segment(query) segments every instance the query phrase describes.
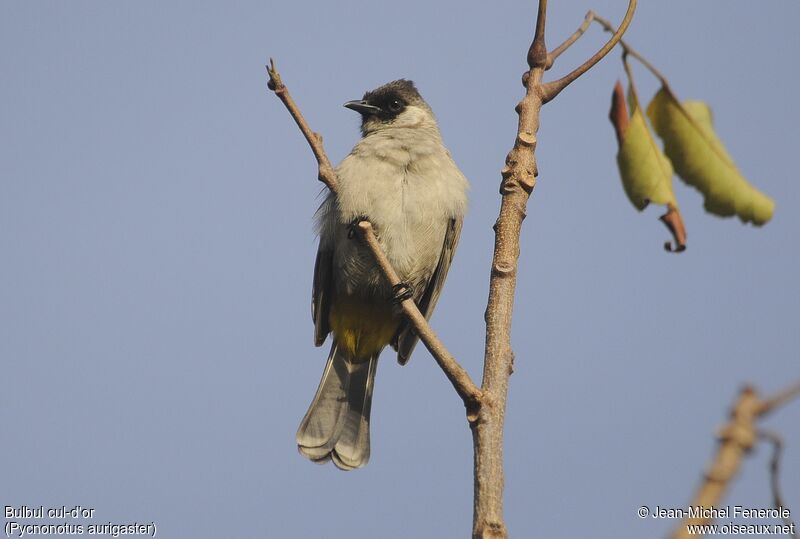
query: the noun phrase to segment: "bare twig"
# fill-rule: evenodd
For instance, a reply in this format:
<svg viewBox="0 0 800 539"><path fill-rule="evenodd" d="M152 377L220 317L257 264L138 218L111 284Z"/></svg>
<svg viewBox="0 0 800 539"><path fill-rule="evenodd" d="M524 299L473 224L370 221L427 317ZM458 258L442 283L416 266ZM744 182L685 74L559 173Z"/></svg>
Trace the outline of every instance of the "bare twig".
<svg viewBox="0 0 800 539"><path fill-rule="evenodd" d="M415 332L445 373L464 402L469 420L473 421L481 396L481 391L472 381L467 373L457 362L438 338L426 319L421 313L413 300L408 299L402 302L403 311ZM268 86L282 101L304 135L310 146L318 163L318 177L332 192L336 194L337 177L324 149L321 135L312 131L290 94L275 66L274 61L270 58L270 64L267 68L269 79ZM361 239L367 245L381 267L390 284L394 286L400 282L394 270L382 250L370 223L362 221L357 228Z"/></svg>
<svg viewBox="0 0 800 539"><path fill-rule="evenodd" d="M555 60L573 44L584 34L590 25L594 17L594 13L590 10L586 15L584 21L576 31L560 45L548 53L547 58L547 62L545 68L547 71L551 68Z"/></svg>
<svg viewBox="0 0 800 539"><path fill-rule="evenodd" d="M324 149L321 135L311 130L282 80L275 66L274 60L270 57L270 65L266 67L269 77L268 86L283 103L305 137L318 163L318 179L332 191L336 192L336 175Z"/></svg>
<svg viewBox="0 0 800 539"><path fill-rule="evenodd" d="M798 383L785 389L769 398L762 401L762 405L759 411L759 415L765 415L771 412L775 409L796 398L800 397L800 381Z"/></svg>
<svg viewBox="0 0 800 539"><path fill-rule="evenodd" d="M545 41L547 0L539 0L535 35L527 55L529 69L522 78L527 94L516 107L519 117L518 128L514 146L508 154L502 172L500 214L494 226L495 241L491 272L489 296L485 313L486 335L484 369L482 385L483 398L476 422L471 423L473 433L475 494L473 528L473 538L503 538L508 536L503 515L504 472L503 467L503 431L509 378L513 368L513 354L510 333L516 284L521 228L530 195L535 186L538 173L535 155L541 107L556 96L560 90L595 64L618 40L629 24L637 2L629 0L628 12L618 32L605 48L577 71L570 74L567 82L543 84L542 79L545 72L557 55L548 56ZM559 54L577 39L579 35L569 39L560 47Z"/></svg>
<svg viewBox="0 0 800 539"><path fill-rule="evenodd" d="M551 100L572 82L578 78L596 64L618 43L630 24L637 4L637 0L629 0L628 9L620 25L606 44L594 55L580 66L565 76L560 79L544 84L541 90L542 94L542 98L545 103Z"/></svg>
<svg viewBox="0 0 800 539"><path fill-rule="evenodd" d="M404 300L400 304L404 314L414 327L420 339L426 346L451 382L456 391L463 399L468 409L468 417L472 418L476 413L481 397L481 391L473 382L469 375L444 346L430 327L413 300L409 298ZM401 281L381 247L374 233L372 225L367 221L362 221L357 225L365 243L372 253L376 261L382 270L391 286L400 285Z"/></svg>
<svg viewBox="0 0 800 539"><path fill-rule="evenodd" d="M669 88L669 85L667 80L650 62L634 49L624 40L620 39L619 44L623 49L625 53L637 59L641 63L661 82L662 86ZM606 31L615 32L614 28L609 21L593 13L592 13L594 21L601 25Z"/></svg>
<svg viewBox="0 0 800 539"><path fill-rule="evenodd" d="M690 505L694 507L704 507L708 508L718 506L731 481L738 472L743 456L751 450L757 439L755 424L759 418L796 397L800 396L800 383L769 398L761 400L752 386L744 387L732 409L729 422L722 428L718 436L719 444L716 454ZM671 539L688 539L693 536L689 533L689 526L709 524L713 519L709 516L685 518L671 535Z"/></svg>
<svg viewBox="0 0 800 539"><path fill-rule="evenodd" d="M780 465L783 446L783 439L776 433L765 431L759 431L759 437L772 443L773 447L773 453L770 462L770 481L773 498L773 505L775 509L781 513L781 518L791 531L792 536L796 539L800 539L797 533L795 524L790 517L790 512L786 511L786 506L782 496L779 482L780 474Z"/></svg>

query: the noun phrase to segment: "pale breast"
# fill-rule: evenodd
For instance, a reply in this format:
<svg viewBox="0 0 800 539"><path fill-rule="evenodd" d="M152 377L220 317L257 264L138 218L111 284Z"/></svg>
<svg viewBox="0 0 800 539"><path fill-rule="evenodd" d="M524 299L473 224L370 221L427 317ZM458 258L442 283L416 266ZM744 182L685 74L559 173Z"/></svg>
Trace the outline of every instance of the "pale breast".
<svg viewBox="0 0 800 539"><path fill-rule="evenodd" d="M336 170L339 177L338 196L338 208L330 222L339 221L333 230L336 266L341 273L340 277L355 291L360 286L378 287L385 281L374 265L371 258L356 241L347 238L347 226L360 216L369 218L376 230L380 243L401 279L415 286L424 286L438 263L445 234L450 218L462 218L466 204L466 181L440 143L433 139L420 141L419 137L408 139L401 136L372 136L364 138Z"/></svg>

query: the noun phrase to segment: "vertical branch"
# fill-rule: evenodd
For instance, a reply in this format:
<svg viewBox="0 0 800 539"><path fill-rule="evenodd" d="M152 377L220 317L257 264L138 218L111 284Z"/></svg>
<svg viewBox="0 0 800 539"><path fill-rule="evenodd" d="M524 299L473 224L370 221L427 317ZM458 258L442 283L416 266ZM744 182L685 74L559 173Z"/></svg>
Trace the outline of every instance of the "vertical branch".
<svg viewBox="0 0 800 539"><path fill-rule="evenodd" d="M609 42L589 60L565 78L548 85L542 82L545 71L552 65L555 55L549 61L545 40L547 0L539 0L535 34L527 55L529 70L521 77L527 93L516 108L519 118L517 134L514 145L506 158L500 190L502 197L499 216L494 226L495 242L491 271L489 295L485 314L486 328L485 353L481 404L476 419L471 422L474 452L474 486L475 490L473 528L473 538L504 538L508 535L503 516L504 473L503 468L503 431L509 379L513 369L514 358L510 333L514 302L520 246L520 235L528 201L535 185L538 172L535 154L541 107L594 65L617 43L630 22L636 6L636 0L629 0L628 11L620 27ZM578 36L559 48L559 54L575 40Z"/></svg>
<svg viewBox="0 0 800 539"><path fill-rule="evenodd" d="M523 77L526 88L526 95L516 108L519 115L518 131L514 146L506 158L506 164L501 171L502 179L500 191L502 195L500 214L494 226L495 242L491 271L489 297L485 314L486 332L484 369L482 386L484 398L477 420L472 424L474 456L475 499L474 504L473 538L504 538L508 536L503 516L503 491L504 487L503 448L504 420L509 378L513 368L513 353L510 341L510 332L515 292L520 233L529 197L534 187L538 172L535 158L536 136L539 126L539 113L543 103L537 89L541 83L547 60L544 32L546 19L546 0L540 0L535 35L527 56L529 69Z"/></svg>
<svg viewBox="0 0 800 539"><path fill-rule="evenodd" d="M503 517L503 431L509 378L513 368L513 354L510 341L510 332L516 283L521 227L526 214L527 203L535 185L538 173L535 154L541 107L593 66L618 42L631 20L638 0L630 0L625 18L608 43L588 61L559 81L546 84L542 82L544 72L551 67L555 59L582 35L590 21L588 15L580 29L548 56L545 40L547 0L539 0L535 34L527 55L528 68L522 79L527 94L516 107L519 118L516 140L501 172L502 180L500 190L502 197L500 213L494 226L495 242L486 312L486 338L482 388L477 388L436 337L413 301L402 301L405 315L464 401L473 435L474 459L474 501L473 538L506 538L508 534ZM336 193L337 177L322 147L322 137L310 129L288 91L272 61L267 68L269 79L268 86L284 104L308 142L319 165L318 177L332 192ZM397 277L383 254L368 222L361 222L357 228L390 282L399 285Z"/></svg>

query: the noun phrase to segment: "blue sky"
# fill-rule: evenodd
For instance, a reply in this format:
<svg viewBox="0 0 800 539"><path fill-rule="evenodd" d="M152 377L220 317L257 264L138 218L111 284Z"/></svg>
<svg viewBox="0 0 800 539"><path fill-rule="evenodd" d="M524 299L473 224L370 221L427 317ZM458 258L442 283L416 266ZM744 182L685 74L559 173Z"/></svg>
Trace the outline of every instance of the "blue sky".
<svg viewBox="0 0 800 539"><path fill-rule="evenodd" d="M486 297L501 167L514 139L521 78L535 20L536 2L477 3L273 2L76 2L5 2L0 7L0 254L0 364L3 374L0 503L7 505L94 507L96 522L155 522L163 537L465 537L472 526L472 446L461 403L422 346L403 369L387 353L378 372L373 409L371 463L352 474L310 464L295 452L294 433L318 383L327 350L313 348L309 304L315 242L310 222L321 188L309 149L281 104L265 87L264 62L272 55L294 96L336 163L358 138L358 117L340 105L391 79L412 78L438 116L445 142L471 182L470 215L432 326L475 379L480 379ZM742 0L642 2L626 39L665 73L679 97L710 102L718 133L748 180L778 201L774 220L761 229L704 214L701 195L674 180L689 236L689 249L680 256L664 253L660 207L637 213L623 193L615 165L616 142L607 115L613 83L623 75L617 51L543 109L537 153L540 175L524 225L513 333L516 362L510 390L506 435L506 518L515 537L659 537L672 522L636 517L638 506L686 506L714 447L714 435L743 382L770 393L798 379L800 184L795 177L800 111L796 105L799 4L780 0L760 9ZM800 402L763 422L785 437L784 495L800 515ZM547 41L552 47L574 30L590 8L617 22L626 9L623 1L551 2ZM759 448L746 462L726 501L732 505L770 506L766 448ZM595 27L555 65L552 76L567 73L608 37ZM635 64L640 98L648 101L657 83Z"/></svg>

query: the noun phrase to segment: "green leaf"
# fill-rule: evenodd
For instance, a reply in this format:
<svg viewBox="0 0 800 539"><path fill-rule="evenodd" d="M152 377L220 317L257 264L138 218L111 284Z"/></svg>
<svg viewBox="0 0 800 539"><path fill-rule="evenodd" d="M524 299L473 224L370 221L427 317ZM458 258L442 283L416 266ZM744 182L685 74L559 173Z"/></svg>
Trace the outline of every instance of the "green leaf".
<svg viewBox="0 0 800 539"><path fill-rule="evenodd" d="M616 133L619 146L617 161L624 189L628 197L636 208L641 211L651 202L667 206L667 213L659 218L671 232L674 239L674 246L668 242L664 243L665 250L673 252L683 252L686 248L686 231L672 189L672 179L673 169L669 160L661 151L651 132L640 106L630 70L625 62L626 71L629 78L628 98L632 112L629 118L623 89L618 81L612 95L612 104L609 116Z"/></svg>
<svg viewBox="0 0 800 539"><path fill-rule="evenodd" d="M709 212L723 217L737 215L742 221L762 225L771 219L775 205L774 201L756 189L742 176L713 129L711 112L707 104L697 101L689 101L681 105L669 89L663 86L648 106L647 113L657 134L664 140L664 150L674 166L677 173L685 182L699 190L704 196L704 207Z"/></svg>
<svg viewBox="0 0 800 539"><path fill-rule="evenodd" d="M624 189L632 204L641 211L651 202L662 205L670 203L677 206L672 188L672 178L673 170L670 162L662 152L649 129L634 92L629 87L628 96L632 110L628 125L621 137L617 160Z"/></svg>

